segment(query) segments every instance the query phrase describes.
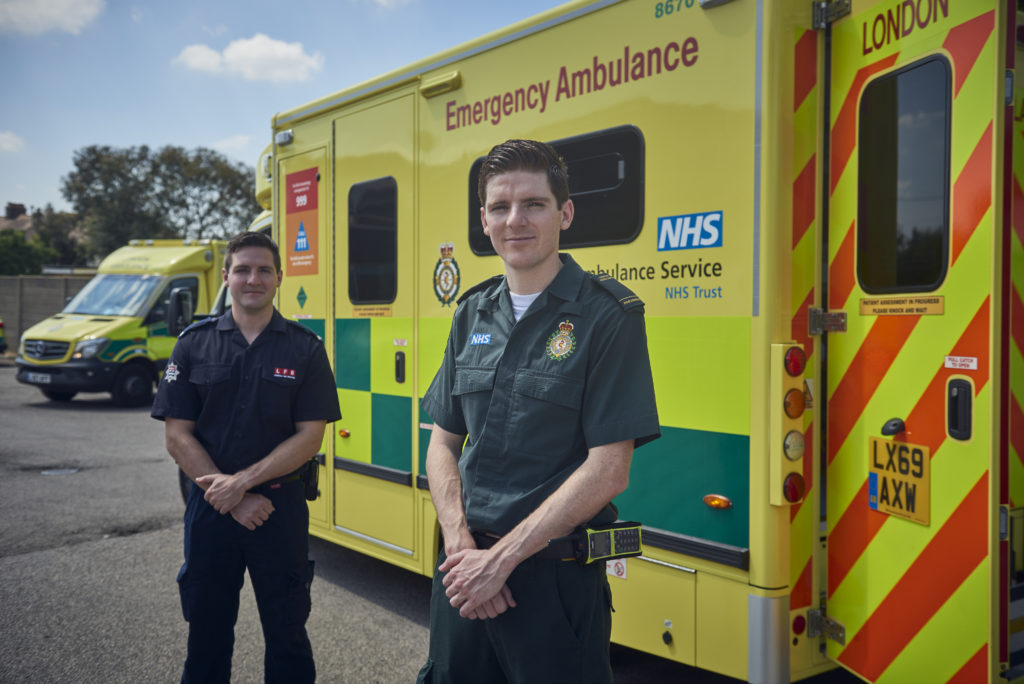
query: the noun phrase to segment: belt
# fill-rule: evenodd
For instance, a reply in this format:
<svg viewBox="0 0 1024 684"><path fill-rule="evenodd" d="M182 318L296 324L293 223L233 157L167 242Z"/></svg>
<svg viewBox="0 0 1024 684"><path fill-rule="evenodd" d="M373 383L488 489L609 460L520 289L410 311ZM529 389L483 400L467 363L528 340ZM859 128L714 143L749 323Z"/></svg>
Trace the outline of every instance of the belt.
<svg viewBox="0 0 1024 684"><path fill-rule="evenodd" d="M300 480L302 476L302 468L300 470L291 474L270 480L255 488L256 491L264 489L269 490L275 490L280 489L283 484Z"/></svg>
<svg viewBox="0 0 1024 684"><path fill-rule="evenodd" d="M575 542L567 537L549 541L547 546L530 557L541 559L551 559L567 561L576 561ZM490 533L473 531L471 534L479 549L488 549L494 546L501 537Z"/></svg>

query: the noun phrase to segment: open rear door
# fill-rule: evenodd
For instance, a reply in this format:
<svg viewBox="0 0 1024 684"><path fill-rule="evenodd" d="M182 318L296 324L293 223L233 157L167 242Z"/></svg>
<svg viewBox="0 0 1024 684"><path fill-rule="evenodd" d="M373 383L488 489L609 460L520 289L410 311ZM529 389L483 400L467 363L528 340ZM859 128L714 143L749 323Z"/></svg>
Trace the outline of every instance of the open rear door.
<svg viewBox="0 0 1024 684"><path fill-rule="evenodd" d="M847 331L827 334L827 585L826 612L831 624L828 655L870 682L992 682L1007 665L1007 547L999 520L1007 514L1007 319L1009 210L1007 205L1010 149L1007 69L1012 67L1012 3L993 0L853 1L851 12L830 26L829 147L825 190L828 206L826 305L846 316Z"/></svg>

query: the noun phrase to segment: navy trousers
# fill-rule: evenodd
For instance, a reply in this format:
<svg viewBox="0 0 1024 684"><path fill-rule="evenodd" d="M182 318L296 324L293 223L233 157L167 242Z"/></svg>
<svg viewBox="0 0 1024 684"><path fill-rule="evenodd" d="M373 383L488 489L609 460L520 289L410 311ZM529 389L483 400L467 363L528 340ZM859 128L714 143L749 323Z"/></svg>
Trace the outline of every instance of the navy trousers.
<svg viewBox="0 0 1024 684"><path fill-rule="evenodd" d="M253 585L265 642L265 682L312 683L315 679L315 666L305 624L310 612L310 586L313 575L313 562L308 559L308 511L301 482L293 481L264 492L276 508L263 525L251 531L236 522L229 514L221 515L205 501L200 487L193 487L186 508L184 542L185 561L178 575L178 580L183 616L189 624L188 652L181 681L189 684L215 682L229 684L235 625L239 606L239 595L247 568Z"/></svg>

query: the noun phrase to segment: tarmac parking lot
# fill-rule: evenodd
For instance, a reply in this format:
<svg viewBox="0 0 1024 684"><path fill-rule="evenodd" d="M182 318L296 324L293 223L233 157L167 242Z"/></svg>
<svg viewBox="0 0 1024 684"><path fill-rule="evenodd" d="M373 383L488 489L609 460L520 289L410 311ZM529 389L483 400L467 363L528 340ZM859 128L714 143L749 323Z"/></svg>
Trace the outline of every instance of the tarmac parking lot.
<svg viewBox="0 0 1024 684"><path fill-rule="evenodd" d="M177 682L185 651L187 627L181 616L175 578L182 561L182 503L177 484L177 468L165 451L162 424L148 417L149 408L118 409L106 394L81 395L69 403L51 403L34 388L16 383L10 357L0 358L0 606L0 683L99 682L112 683ZM321 682L413 682L427 652L429 579L312 538L311 557L316 561L312 613L308 625ZM612 647L616 682L702 682L722 684L735 681L624 648ZM262 682L263 643L251 590L246 583L237 627L232 682ZM814 678L819 683L857 681L836 674Z"/></svg>

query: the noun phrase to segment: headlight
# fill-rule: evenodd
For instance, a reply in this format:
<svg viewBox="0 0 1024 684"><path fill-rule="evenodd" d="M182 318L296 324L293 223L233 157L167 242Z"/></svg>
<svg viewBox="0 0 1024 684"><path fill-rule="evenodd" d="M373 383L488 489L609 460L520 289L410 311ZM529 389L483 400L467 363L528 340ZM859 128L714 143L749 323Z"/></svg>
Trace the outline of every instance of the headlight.
<svg viewBox="0 0 1024 684"><path fill-rule="evenodd" d="M95 357L110 340L107 338L97 338L93 339L88 339L77 343L72 358L76 360L83 359L89 359Z"/></svg>

